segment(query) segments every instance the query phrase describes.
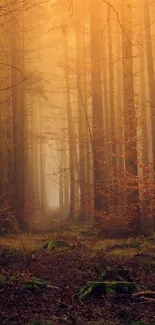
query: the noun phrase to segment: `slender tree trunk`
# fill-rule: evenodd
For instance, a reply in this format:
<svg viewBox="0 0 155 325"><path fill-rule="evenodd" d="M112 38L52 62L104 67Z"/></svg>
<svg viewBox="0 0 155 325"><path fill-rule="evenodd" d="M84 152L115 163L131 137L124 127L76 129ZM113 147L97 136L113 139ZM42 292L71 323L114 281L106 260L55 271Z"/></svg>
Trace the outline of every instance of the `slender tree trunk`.
<svg viewBox="0 0 155 325"><path fill-rule="evenodd" d="M110 107L110 121L111 145L111 159L112 167L113 169L116 165L116 151L115 132L115 111L114 92L114 82L113 55L113 43L112 32L111 11L109 8L109 13L108 32L108 41L109 67L109 93L110 101L109 99Z"/></svg>
<svg viewBox="0 0 155 325"><path fill-rule="evenodd" d="M85 143L85 156L86 154L85 160L85 164L86 172L85 170L86 176L85 174L86 184L86 199L87 203L86 214L87 220L88 218L89 220L92 215L92 204L91 185L91 176L92 172L91 163L91 136L90 131L91 133L90 126L89 111L87 95L88 97L88 84L87 75L86 64L87 60L86 43L86 38L85 25L84 23L82 36L83 50L83 65L84 81L83 90L84 88L83 101L83 106L84 104L83 110L85 114L84 117L84 123Z"/></svg>
<svg viewBox="0 0 155 325"><path fill-rule="evenodd" d="M154 162L155 158L155 80L154 61L153 56L152 41L151 28L150 9L149 0L144 0L144 18L145 28L146 46L147 66L148 75L149 89L150 103L151 111L151 115L152 141L153 159Z"/></svg>
<svg viewBox="0 0 155 325"><path fill-rule="evenodd" d="M63 163L63 150L65 150L61 147L60 146L59 153L59 203L60 213L64 212L63 211L64 203L64 178Z"/></svg>
<svg viewBox="0 0 155 325"><path fill-rule="evenodd" d="M110 128L111 130L110 113L109 92L110 83L109 80L109 76L107 67L109 63L108 43L107 34L103 34L101 38L101 58L102 78L102 93L103 107L104 137L104 146L105 150L104 153L104 157L105 173L106 177L104 176L106 184L106 195L110 197L111 185L111 147L110 143L111 139L111 133ZM110 200L107 200L108 212L109 210ZM103 18L104 16L104 7L102 12ZM110 71L110 66L109 69Z"/></svg>
<svg viewBox="0 0 155 325"><path fill-rule="evenodd" d="M141 107L142 125L142 146L143 158L143 162L144 164L148 164L148 143L147 126L147 120L146 107L147 103L146 98L146 85L145 66L145 59L144 54L145 56L144 49L144 42L143 35L140 40L141 44L140 61L140 101Z"/></svg>
<svg viewBox="0 0 155 325"><path fill-rule="evenodd" d="M0 207L3 214L5 209L4 204L9 211L12 207L13 178L12 174L13 170L13 149L12 126L12 113L11 100L8 100L12 92L9 89L11 82L10 57L10 50L11 46L10 41L10 23L6 15L2 11L0 18L0 39L1 43L0 60L1 65L0 66L0 176ZM8 90L2 90L7 88L8 86Z"/></svg>
<svg viewBox="0 0 155 325"><path fill-rule="evenodd" d="M64 189L64 209L66 215L69 211L69 174L67 160L68 159L67 154L67 147L64 141L63 160L63 165L64 171L63 175Z"/></svg>
<svg viewBox="0 0 155 325"><path fill-rule="evenodd" d="M23 73L23 34L21 30L19 32L17 23L15 17L12 17L11 24L11 57L12 71L11 75L12 85L19 83L19 85L12 88L12 100L13 122L13 130L14 152L14 203L15 213L20 225L23 226L24 220L24 86L22 82L23 76L20 75ZM21 74L14 68L15 67L21 71Z"/></svg>
<svg viewBox="0 0 155 325"><path fill-rule="evenodd" d="M135 220L139 223L139 197L137 175L138 177L137 162L137 126L136 109L134 101L134 95L133 72L132 35L132 24L131 17L132 19L131 4L131 0L124 1L122 0L122 23L124 27L122 32L123 52L123 81L124 89L123 93L124 101L124 131L125 157L126 179L126 184L127 192L126 190L128 212L134 215ZM139 227L139 224L136 225Z"/></svg>
<svg viewBox="0 0 155 325"><path fill-rule="evenodd" d="M64 42L64 55L65 69L65 73L66 93L66 100L67 120L68 131L69 145L69 158L70 178L70 205L69 218L72 222L75 218L75 186L74 181L75 183L74 175L75 177L74 168L75 168L74 163L74 157L73 138L74 137L73 130L73 123L71 105L70 85L69 78L69 68L68 61L69 63L68 52L68 38L67 31L65 31Z"/></svg>
<svg viewBox="0 0 155 325"><path fill-rule="evenodd" d="M120 93L120 91L123 87L122 68L121 70L122 60L120 63L121 53L121 41L122 37L121 32L119 27L117 39L117 74L116 78L117 90L117 106L116 113L117 135L116 133L117 139L117 161L118 181L118 211L119 215L123 217L126 212L124 198L125 200L125 193L122 180L124 177L125 166L124 161L124 136L123 127L124 123L123 108L124 110L123 103L124 98L122 90Z"/></svg>
<svg viewBox="0 0 155 325"><path fill-rule="evenodd" d="M111 13L111 9L109 7L109 11L108 32L108 44L109 64L109 94L110 114L110 138L111 146L110 151L111 157L111 175L110 202L111 202L110 206L112 213L114 208L115 210L117 206L117 201L116 190L117 192L116 175L117 171L116 166L116 132L115 127L116 129L115 116L115 109L114 88L114 74L113 45L112 24L112 20L111 22L112 17Z"/></svg>
<svg viewBox="0 0 155 325"><path fill-rule="evenodd" d="M46 150L45 145L45 143L42 139L40 147L40 165L41 181L42 199L41 204L41 208L43 215L45 215L47 210L47 203L46 186L46 167L45 162L46 164L45 157ZM40 120L40 127L41 135L43 135L44 126L43 123L43 117L41 113Z"/></svg>
<svg viewBox="0 0 155 325"><path fill-rule="evenodd" d="M93 150L94 188L94 208L95 212L94 217L94 222L98 224L98 218L106 212L107 208L104 192L105 192L104 165L104 139L103 116L102 89L101 72L101 35L103 23L100 4L102 3L99 0L97 3L98 5L92 1L91 10L91 53L92 75L92 121L93 143Z"/></svg>
<svg viewBox="0 0 155 325"><path fill-rule="evenodd" d="M84 66L83 61L84 59L83 54L82 39L83 27L83 23L79 20L77 18L76 23L76 48L77 80L77 92L78 114L78 126L79 148L79 172L80 194L80 203L79 220L83 222L86 218L86 207L85 209L86 203L86 187L85 189L86 183L86 160L85 139L85 131L84 129L85 121L84 106L83 108L84 102L84 94L83 90L84 84Z"/></svg>
<svg viewBox="0 0 155 325"><path fill-rule="evenodd" d="M149 88L150 108L151 121L152 151L151 159L150 164L151 173L150 175L152 179L152 172L154 173L153 176L154 182L155 180L155 78L154 59L153 55L152 38L151 28L150 7L150 1L148 0L144 0L144 14L145 34L146 51L147 63L148 80ZM151 194L153 194L152 201L152 206L151 210L154 220L155 218L155 205L154 201L155 201L154 197L154 193ZM153 167L152 164L152 158L153 160ZM149 155L149 151L148 149L148 153Z"/></svg>

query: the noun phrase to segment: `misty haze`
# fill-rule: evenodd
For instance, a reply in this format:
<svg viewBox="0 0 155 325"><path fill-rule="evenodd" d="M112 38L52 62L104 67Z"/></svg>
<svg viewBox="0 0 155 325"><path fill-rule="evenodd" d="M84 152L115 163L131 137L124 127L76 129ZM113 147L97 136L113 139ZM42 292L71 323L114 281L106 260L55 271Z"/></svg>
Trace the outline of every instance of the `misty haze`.
<svg viewBox="0 0 155 325"><path fill-rule="evenodd" d="M0 0L0 325L155 325L155 124L155 0Z"/></svg>

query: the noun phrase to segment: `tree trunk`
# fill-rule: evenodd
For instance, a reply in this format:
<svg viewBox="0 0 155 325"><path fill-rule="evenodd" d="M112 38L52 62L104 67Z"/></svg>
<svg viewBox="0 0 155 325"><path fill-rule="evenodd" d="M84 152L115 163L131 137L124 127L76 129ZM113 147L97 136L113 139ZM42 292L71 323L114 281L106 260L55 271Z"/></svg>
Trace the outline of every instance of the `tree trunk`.
<svg viewBox="0 0 155 325"><path fill-rule="evenodd" d="M64 143L63 154L63 165L64 171L63 175L64 191L64 208L65 214L68 214L69 210L69 175L67 159L68 158L67 155L67 147L66 143Z"/></svg>
<svg viewBox="0 0 155 325"><path fill-rule="evenodd" d="M16 18L12 16L11 25L11 63L12 67L11 72L11 77L12 85L20 84L12 88L12 101L13 123L13 131L14 153L14 204L15 212L18 222L22 227L24 223L24 165L24 85L22 81L23 79L23 70L24 66L23 61L23 31L18 31L18 25L16 21ZM19 69L19 72L15 69Z"/></svg>
<svg viewBox="0 0 155 325"><path fill-rule="evenodd" d="M12 113L11 100L7 100L11 97L11 90L8 88L11 86L11 82L10 55L10 50L11 46L10 41L10 21L8 21L8 17L4 14L3 9L0 18L0 39L1 43L0 60L0 176L0 216L8 213L12 210L13 190L13 145L12 122ZM6 88L9 90L3 90Z"/></svg>
<svg viewBox="0 0 155 325"><path fill-rule="evenodd" d="M102 89L101 72L101 36L102 28L103 24L101 12L101 2L99 1L94 6L92 0L91 11L91 48L92 82L92 135L93 139L92 143L93 147L93 158L94 182L94 222L98 224L98 219L105 213L107 209L107 205L104 193L105 192L104 167L104 139L103 116Z"/></svg>
<svg viewBox="0 0 155 325"><path fill-rule="evenodd" d="M67 120L69 148L69 159L70 179L70 204L69 219L70 221L74 221L75 217L75 186L74 181L75 183L74 175L75 177L74 167L75 169L74 162L74 157L73 138L74 137L73 130L73 123L71 105L70 85L69 78L69 71L68 44L68 38L67 31L65 31L64 42L63 47L64 45L64 55L65 69L65 73L66 93L66 104L67 116Z"/></svg>
<svg viewBox="0 0 155 325"><path fill-rule="evenodd" d="M84 57L84 50L82 46L82 44L83 22L77 19L76 22L76 49L77 81L77 93L78 115L78 127L79 149L79 173L80 195L80 203L79 220L82 221L86 220L86 160L85 139L85 132L84 128L85 124L85 114L83 104L84 106L84 63L83 65Z"/></svg>
<svg viewBox="0 0 155 325"><path fill-rule="evenodd" d="M64 212L63 211L64 203L64 178L63 163L63 150L62 146L60 146L59 151L59 205L60 213Z"/></svg>
<svg viewBox="0 0 155 325"><path fill-rule="evenodd" d="M144 0L144 14L145 34L146 47L147 65L148 76L149 88L150 105L151 109L151 123L152 141L152 145L153 157L154 165L155 163L155 81L154 62L153 53L152 44L151 25L150 12L149 0ZM155 169L155 164L154 167Z"/></svg>
<svg viewBox="0 0 155 325"><path fill-rule="evenodd" d="M124 88L123 92L124 106L124 135L125 155L126 191L127 209L129 213L133 216L139 225L139 200L138 183L137 176L138 178L137 163L137 126L136 109L134 101L134 95L133 72L132 35L132 24L131 17L132 19L131 5L131 1L129 0L126 1L122 0L122 21L123 29L122 33L123 59L123 82Z"/></svg>
<svg viewBox="0 0 155 325"><path fill-rule="evenodd" d="M113 61L113 48L112 29L112 23L111 21L112 17L110 7L109 9L109 13L108 32L108 45L109 63L109 93L110 101L109 99L110 107L110 121L111 145L111 161L112 167L113 169L116 165L116 151L115 132L115 111L114 92L114 80Z"/></svg>
<svg viewBox="0 0 155 325"><path fill-rule="evenodd" d="M114 212L114 208L115 210L117 206L116 193L116 188L117 186L115 181L116 177L116 171L117 173L116 166L116 141L115 137L116 133L115 127L115 110L114 89L114 68L113 63L114 65L113 58L113 46L112 27L112 23L111 19L112 19L111 9L109 7L108 35L108 44L109 64L109 94L110 114L110 139L111 145L110 152L111 158L110 156L111 167L110 196L110 207L111 212Z"/></svg>

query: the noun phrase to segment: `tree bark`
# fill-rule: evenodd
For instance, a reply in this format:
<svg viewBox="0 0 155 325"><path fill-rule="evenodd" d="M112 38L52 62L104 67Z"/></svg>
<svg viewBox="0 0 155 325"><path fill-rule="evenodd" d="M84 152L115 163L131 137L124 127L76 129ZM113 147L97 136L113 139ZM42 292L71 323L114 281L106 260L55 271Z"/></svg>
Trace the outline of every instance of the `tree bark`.
<svg viewBox="0 0 155 325"><path fill-rule="evenodd" d="M24 85L22 81L23 77L22 75L24 67L23 36L23 30L18 31L18 26L15 17L12 16L11 25L11 62L12 66L11 73L11 79L12 85L19 83L18 86L12 88L12 103L13 123L13 127L14 157L14 207L16 216L19 223L22 227L24 223L24 178ZM18 68L21 74L15 69ZM23 17L21 17L22 22L23 21Z"/></svg>
<svg viewBox="0 0 155 325"><path fill-rule="evenodd" d="M130 0L124 1L122 0L122 23L123 27L122 34L123 68L123 82L124 88L123 92L124 110L124 135L125 157L125 163L126 185L126 195L127 209L130 215L134 215L135 220L139 223L139 196L138 185L137 154L137 126L136 109L134 101L134 95L133 72L133 64L132 41L132 21L131 2Z"/></svg>
<svg viewBox="0 0 155 325"><path fill-rule="evenodd" d="M66 94L66 106L68 134L69 148L69 159L70 179L70 202L69 219L70 221L74 221L75 217L75 180L74 175L75 177L74 167L75 169L74 162L74 156L73 137L74 137L73 130L73 121L72 116L70 90L69 74L69 70L68 45L68 37L66 29L64 32L64 42L63 46L64 50L64 54L65 72Z"/></svg>
<svg viewBox="0 0 155 325"><path fill-rule="evenodd" d="M104 193L105 193L104 167L104 138L103 115L102 90L101 71L101 40L102 22L101 5L101 1L97 1L97 6L92 0L91 5L91 52L92 86L92 135L93 139L92 143L93 147L93 158L94 182L94 222L98 224L98 219L105 213L107 209L107 205Z"/></svg>

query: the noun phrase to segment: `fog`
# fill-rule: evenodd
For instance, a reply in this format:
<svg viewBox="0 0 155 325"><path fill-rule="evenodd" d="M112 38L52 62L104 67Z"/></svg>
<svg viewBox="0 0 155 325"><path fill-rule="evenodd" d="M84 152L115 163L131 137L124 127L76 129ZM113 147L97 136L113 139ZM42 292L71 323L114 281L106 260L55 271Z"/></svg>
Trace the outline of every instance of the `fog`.
<svg viewBox="0 0 155 325"><path fill-rule="evenodd" d="M155 6L153 1L145 0L106 1L102 0L90 1L58 0L52 1L11 1L7 3L3 0L0 8L1 36L0 67L1 71L0 84L0 100L1 104L0 123L0 150L1 154L0 165L1 174L0 189L2 212L4 203L8 210L11 210L21 224L24 219L28 222L38 216L52 215L52 210L58 210L61 217L66 218L72 222L84 222L102 224L106 227L128 227L133 222L141 232L146 226L153 227L154 209L154 171L155 137L154 129L155 85L154 61L155 53L155 30L154 26Z"/></svg>

